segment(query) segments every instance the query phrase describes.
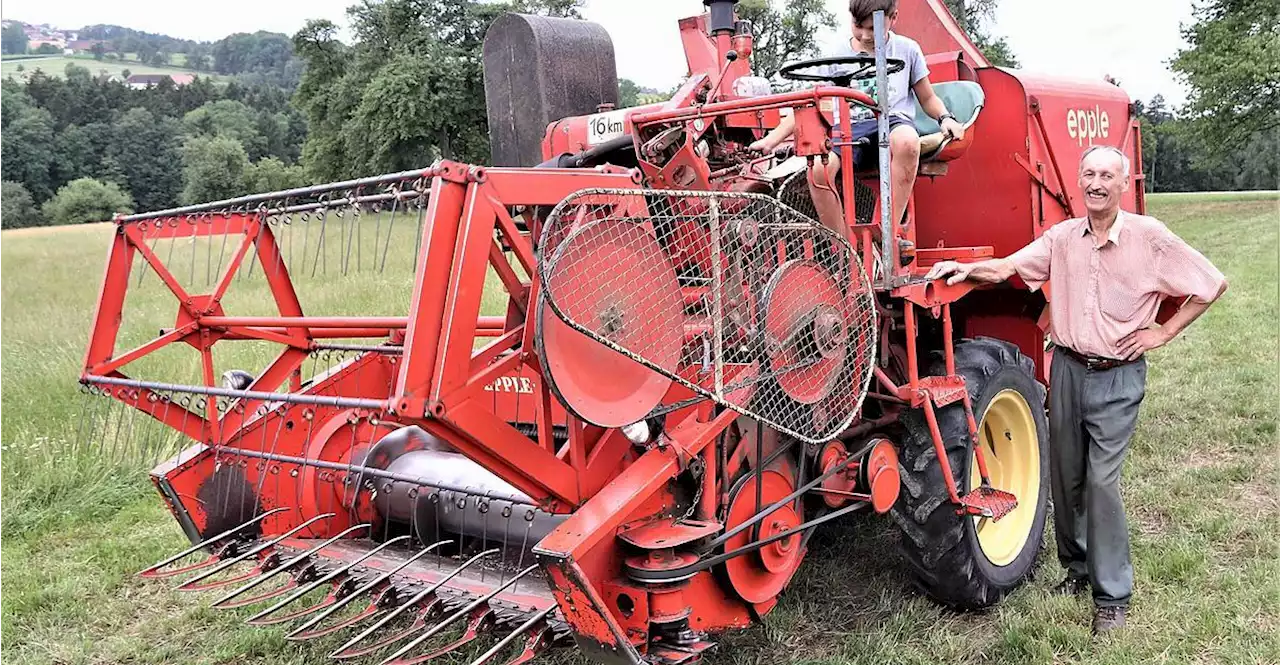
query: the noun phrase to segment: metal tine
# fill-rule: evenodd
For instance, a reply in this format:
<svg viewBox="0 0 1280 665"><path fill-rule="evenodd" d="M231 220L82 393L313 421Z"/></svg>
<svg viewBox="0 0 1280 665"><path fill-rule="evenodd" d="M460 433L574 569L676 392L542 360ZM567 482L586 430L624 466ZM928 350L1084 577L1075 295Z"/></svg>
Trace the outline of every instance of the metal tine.
<svg viewBox="0 0 1280 665"><path fill-rule="evenodd" d="M500 549L494 548L477 554L442 578L414 596L409 601L390 612L377 622L366 629L330 654L331 658L340 658L349 657L341 654L365 639L409 608L416 605L433 593L458 574L484 557L499 553Z"/></svg>
<svg viewBox="0 0 1280 665"><path fill-rule="evenodd" d="M263 513L238 526L206 539L181 552L151 566L138 573L139 576L146 578L164 578L173 576L212 565L216 558L212 556L200 563L170 571L160 572L163 568L212 544L222 540L272 515L289 510L289 507L279 507Z"/></svg>
<svg viewBox="0 0 1280 665"><path fill-rule="evenodd" d="M299 634L317 625L366 592L389 580L391 577L434 549L453 542L452 540L443 540L428 546L402 562L391 570L383 573L373 580L363 585L321 614L301 625L284 637L288 639L304 639ZM371 602L371 607L375 607L376 603ZM410 536L403 536L400 538L407 538Z"/></svg>
<svg viewBox="0 0 1280 665"><path fill-rule="evenodd" d="M256 579L238 588L212 603L212 607L226 609L240 607L257 603L284 593L289 587L284 587L262 595L256 596L234 603L227 602L258 586L270 579L288 570L295 565L309 558L315 553L360 529L370 528L372 524L366 523L350 527L331 538L327 539L279 565Z"/></svg>
<svg viewBox="0 0 1280 665"><path fill-rule="evenodd" d="M483 665L495 656L522 634L532 629L539 623L543 621L558 607L554 604L535 614L471 663L468 665ZM507 665L527 662L528 659L520 660L521 656L511 661ZM526 652L530 651L527 646Z"/></svg>
<svg viewBox="0 0 1280 665"><path fill-rule="evenodd" d="M462 634L458 639L442 647L423 655L417 656L411 659L399 661L400 665L416 665L430 661L436 658L454 651L464 646L478 638L492 626L494 618L494 612L492 608L485 606L472 609L467 625Z"/></svg>
<svg viewBox="0 0 1280 665"><path fill-rule="evenodd" d="M256 546L237 556L177 586L176 590L189 591L197 591L226 586L229 582L223 581L205 585L193 586L197 583L229 568L239 562L245 560L262 552L318 521L334 517L335 513L325 513L311 518L275 538Z"/></svg>
<svg viewBox="0 0 1280 665"><path fill-rule="evenodd" d="M435 597L423 604L410 625L373 643L357 648L347 649L340 653L331 654L331 658L341 660L360 657L375 653L407 638L417 632L426 628L428 618L433 617L437 610L443 608L443 602L439 597Z"/></svg>
<svg viewBox="0 0 1280 665"><path fill-rule="evenodd" d="M373 616L388 602L395 597L395 589L388 585L386 589L377 594L364 609L329 626L304 632L293 631L285 638L294 641L303 641L326 636L338 632L355 625ZM331 610L333 605L328 606Z"/></svg>
<svg viewBox="0 0 1280 665"><path fill-rule="evenodd" d="M390 665L394 663L401 665L412 663L421 662L417 660L403 660L402 657L411 650L437 634L458 619L491 600L512 585L521 578L537 569L539 565L535 564L519 572L511 579L497 587L485 595L477 599L440 622L387 658L379 663L379 665Z"/></svg>
<svg viewBox="0 0 1280 665"><path fill-rule="evenodd" d="M411 538L407 535L391 539L370 550L352 561L328 573L270 607L249 617L245 622L254 625L271 625L292 620L322 609L333 602L327 601L298 612L268 621L263 619L299 599L322 585L331 581L345 574L348 570L393 544Z"/></svg>

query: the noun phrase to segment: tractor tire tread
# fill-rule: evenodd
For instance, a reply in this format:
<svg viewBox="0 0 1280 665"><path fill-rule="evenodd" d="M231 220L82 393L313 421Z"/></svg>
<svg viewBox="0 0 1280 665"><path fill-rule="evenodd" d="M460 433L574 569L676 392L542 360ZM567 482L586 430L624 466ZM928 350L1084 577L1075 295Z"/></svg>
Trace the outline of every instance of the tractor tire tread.
<svg viewBox="0 0 1280 665"><path fill-rule="evenodd" d="M1043 527L1030 535L1035 539L1031 565L1012 582L999 583L982 574L976 558L983 555L967 542L965 530L969 518L958 515L940 475L937 456L922 410L911 410L904 415L905 434L899 462L903 490L890 514L901 531L900 548L914 584L936 601L946 606L963 610L981 609L991 605L1031 574L1041 546ZM957 373L964 376L975 408L990 379L1003 369L1015 367L1032 379L1037 393L1025 396L1034 404L1044 405L1044 387L1034 380L1036 366L1011 343L988 337L979 337L956 343L955 357ZM963 487L963 473L967 472L966 458L971 454L967 422L962 405L954 404L937 410L936 415L946 450L958 487ZM939 356L931 369L934 375L945 373Z"/></svg>

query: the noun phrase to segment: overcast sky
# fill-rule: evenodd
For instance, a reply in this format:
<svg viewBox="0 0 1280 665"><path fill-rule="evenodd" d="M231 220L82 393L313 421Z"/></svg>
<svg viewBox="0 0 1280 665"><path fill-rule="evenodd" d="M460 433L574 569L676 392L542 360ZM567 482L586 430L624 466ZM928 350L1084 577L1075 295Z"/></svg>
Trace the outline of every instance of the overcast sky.
<svg viewBox="0 0 1280 665"><path fill-rule="evenodd" d="M1178 26L1191 20L1191 0L1074 0L1070 2L1048 2L1044 0L1001 0L991 32L1007 37L1023 68L1037 72L1094 78L1109 74L1118 79L1133 98L1146 100L1158 92L1179 103L1186 94L1167 69L1167 62L1183 44ZM326 18L345 25L345 9L354 0L308 0L304 2L249 0L183 3L131 0L3 0L3 17L33 23L48 23L61 28L76 28L91 24L108 23L190 39L215 40L234 32L265 30L292 34L309 18ZM606 27L614 39L619 75L646 86L667 90L686 72L675 21L701 10L700 0L646 0L639 4L614 0L588 0L583 14ZM847 0L825 0L839 21L839 32L822 36L825 44L848 32Z"/></svg>

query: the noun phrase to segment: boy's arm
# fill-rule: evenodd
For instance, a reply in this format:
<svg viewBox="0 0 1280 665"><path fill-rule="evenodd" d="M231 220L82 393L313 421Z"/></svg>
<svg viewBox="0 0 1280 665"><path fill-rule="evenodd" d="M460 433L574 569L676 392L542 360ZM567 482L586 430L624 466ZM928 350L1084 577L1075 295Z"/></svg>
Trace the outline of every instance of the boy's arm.
<svg viewBox="0 0 1280 665"><path fill-rule="evenodd" d="M912 88L923 110L931 117L939 121L942 131L950 135L956 141L963 139L964 129L948 112L942 100L935 93L929 80L926 76L915 83Z"/></svg>
<svg viewBox="0 0 1280 665"><path fill-rule="evenodd" d="M764 137L752 143L749 148L756 150L762 153L770 153L783 141L791 136L794 131L795 122L792 114L784 117L780 120L779 125L772 130Z"/></svg>

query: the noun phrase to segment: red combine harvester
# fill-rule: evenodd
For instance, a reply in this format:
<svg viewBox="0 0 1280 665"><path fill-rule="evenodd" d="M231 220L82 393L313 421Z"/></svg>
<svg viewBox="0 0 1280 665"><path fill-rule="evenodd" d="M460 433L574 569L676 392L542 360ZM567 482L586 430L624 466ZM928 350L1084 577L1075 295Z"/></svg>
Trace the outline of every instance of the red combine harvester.
<svg viewBox="0 0 1280 665"><path fill-rule="evenodd" d="M903 220L888 220L887 145L878 172L854 170L849 107L883 108L849 83L902 65L869 56L795 63L784 75L808 80L834 70L831 81L774 95L749 73L752 35L729 0L706 0L708 12L679 22L691 75L669 102L615 110L617 87L610 38L591 23L517 15L501 16L486 35L484 61L495 167L439 161L429 168L117 219L81 378L93 404L120 406L110 415L86 408L86 419L112 447L173 453L151 476L193 546L141 572L143 578L173 578L180 590L217 590L216 608L246 608L250 625L288 625L290 640L327 639L333 656L415 664L461 648L481 650L474 662L526 662L553 644L571 641L600 662L677 663L697 661L717 632L745 627L771 610L801 564L814 528L857 511L887 513L901 529L902 560L927 595L957 609L990 606L1025 580L1039 551L1046 518L1045 332L1039 322L1045 295L1009 288L976 290L921 279L935 261L1006 255L1083 208L1073 180L1077 157L1091 144L1116 145L1140 165L1138 126L1123 90L1104 82L1068 81L990 67L936 0L902 0L898 27L923 45L938 93L967 128L963 141L949 142L922 112L920 176ZM805 167L835 151L843 162L841 195L851 234L843 238L815 221ZM789 112L798 123L790 157L754 154L746 147ZM1134 187L1127 209L1143 211L1142 187ZM387 259L414 267L394 278Z"/></svg>

